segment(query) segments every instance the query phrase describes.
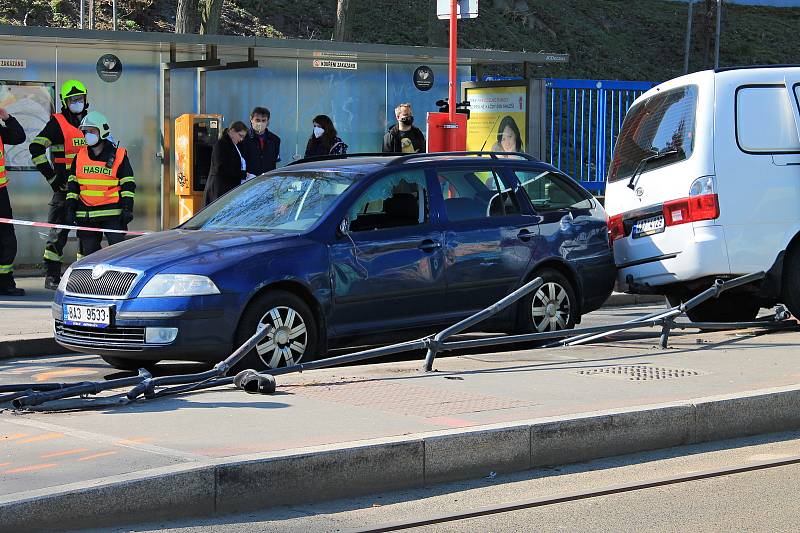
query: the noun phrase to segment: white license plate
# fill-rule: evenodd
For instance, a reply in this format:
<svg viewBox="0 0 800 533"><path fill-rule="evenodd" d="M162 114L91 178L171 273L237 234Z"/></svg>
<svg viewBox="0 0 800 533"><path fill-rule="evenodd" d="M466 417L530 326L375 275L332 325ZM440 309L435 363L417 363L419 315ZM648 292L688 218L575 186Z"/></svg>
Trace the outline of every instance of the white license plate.
<svg viewBox="0 0 800 533"><path fill-rule="evenodd" d="M65 324L72 325L100 327L108 327L111 323L111 307L74 305L66 304L63 311L64 320Z"/></svg>
<svg viewBox="0 0 800 533"><path fill-rule="evenodd" d="M632 231L632 237L636 238L663 232L665 227L665 222L663 214L652 217L636 221L633 226Z"/></svg>

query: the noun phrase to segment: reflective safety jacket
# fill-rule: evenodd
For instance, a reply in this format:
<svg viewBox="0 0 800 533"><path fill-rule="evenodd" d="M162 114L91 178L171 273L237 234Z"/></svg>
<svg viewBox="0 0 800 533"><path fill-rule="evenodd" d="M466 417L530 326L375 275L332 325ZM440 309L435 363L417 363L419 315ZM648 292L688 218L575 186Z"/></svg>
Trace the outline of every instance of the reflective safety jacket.
<svg viewBox="0 0 800 533"><path fill-rule="evenodd" d="M29 149L33 163L46 179L54 191L62 190L66 185L70 165L81 148L86 145L83 133L77 128L84 114L74 115L64 109L61 113L54 114L39 134L30 142ZM46 153L48 148L50 149L50 161Z"/></svg>
<svg viewBox="0 0 800 533"><path fill-rule="evenodd" d="M10 116L5 120L5 126L0 125L0 190L8 185L8 177L6 167L6 154L5 145L15 145L23 143L26 137L24 130L14 117Z"/></svg>
<svg viewBox="0 0 800 533"><path fill-rule="evenodd" d="M73 160L68 181L67 201L78 217L119 216L123 209L132 211L135 194L135 179L125 148L115 148L109 141L102 141L104 145L99 155L95 156L89 147L84 147Z"/></svg>

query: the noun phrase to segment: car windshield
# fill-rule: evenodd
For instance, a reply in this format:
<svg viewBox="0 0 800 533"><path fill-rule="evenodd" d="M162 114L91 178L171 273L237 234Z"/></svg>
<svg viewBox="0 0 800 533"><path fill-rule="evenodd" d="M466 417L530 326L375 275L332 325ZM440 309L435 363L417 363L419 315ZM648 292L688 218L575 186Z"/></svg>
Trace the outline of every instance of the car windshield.
<svg viewBox="0 0 800 533"><path fill-rule="evenodd" d="M265 174L246 182L211 204L180 227L183 229L275 231L292 232L304 231L316 223L330 208L341 194L364 174L321 170Z"/></svg>

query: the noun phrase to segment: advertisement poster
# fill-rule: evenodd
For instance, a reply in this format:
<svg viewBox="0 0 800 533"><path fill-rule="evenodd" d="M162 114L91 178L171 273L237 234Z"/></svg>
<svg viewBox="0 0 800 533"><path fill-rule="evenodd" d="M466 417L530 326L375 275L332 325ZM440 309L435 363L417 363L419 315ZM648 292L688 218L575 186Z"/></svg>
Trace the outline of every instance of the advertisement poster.
<svg viewBox="0 0 800 533"><path fill-rule="evenodd" d="M527 96L527 86L499 86L497 87L466 87L466 98L470 103L471 116L467 128L467 151L495 151L526 152Z"/></svg>
<svg viewBox="0 0 800 533"><path fill-rule="evenodd" d="M54 111L55 91L55 83L49 82L0 81L0 107L4 108L19 121L26 134L26 141L22 145L6 146L6 166L8 170L35 170L28 147L30 142L43 128Z"/></svg>

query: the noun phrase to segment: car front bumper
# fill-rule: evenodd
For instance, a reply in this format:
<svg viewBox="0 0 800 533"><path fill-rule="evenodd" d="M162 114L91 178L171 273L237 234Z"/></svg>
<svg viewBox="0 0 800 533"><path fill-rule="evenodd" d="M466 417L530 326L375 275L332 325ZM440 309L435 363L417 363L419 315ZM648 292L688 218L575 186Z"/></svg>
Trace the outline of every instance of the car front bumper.
<svg viewBox="0 0 800 533"><path fill-rule="evenodd" d="M191 297L141 299L105 299L65 296L58 294L52 306L55 339L62 346L71 350L99 355L142 360L159 360L168 359L213 362L222 360L231 353L239 313L227 311L236 308L234 296L218 295ZM90 306L107 306L112 308L112 323L107 327L98 327L67 324L64 319L64 308L66 304ZM169 342L153 342L154 333L164 328L178 329L174 339Z"/></svg>

